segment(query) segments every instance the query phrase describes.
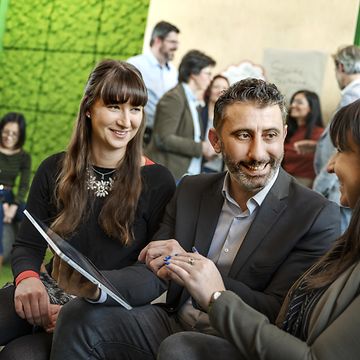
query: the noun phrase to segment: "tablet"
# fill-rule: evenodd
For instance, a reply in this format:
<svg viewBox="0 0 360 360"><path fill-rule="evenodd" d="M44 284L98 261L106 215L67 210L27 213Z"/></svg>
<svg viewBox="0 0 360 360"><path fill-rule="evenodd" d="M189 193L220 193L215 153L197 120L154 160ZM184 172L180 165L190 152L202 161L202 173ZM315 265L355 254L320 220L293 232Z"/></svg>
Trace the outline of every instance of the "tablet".
<svg viewBox="0 0 360 360"><path fill-rule="evenodd" d="M110 282L97 268L92 262L69 243L62 238L41 221L39 219L35 219L27 210L23 210L25 215L43 237L54 252L64 261L90 281L98 286L103 291L126 309L130 310L132 308L120 294L114 286Z"/></svg>

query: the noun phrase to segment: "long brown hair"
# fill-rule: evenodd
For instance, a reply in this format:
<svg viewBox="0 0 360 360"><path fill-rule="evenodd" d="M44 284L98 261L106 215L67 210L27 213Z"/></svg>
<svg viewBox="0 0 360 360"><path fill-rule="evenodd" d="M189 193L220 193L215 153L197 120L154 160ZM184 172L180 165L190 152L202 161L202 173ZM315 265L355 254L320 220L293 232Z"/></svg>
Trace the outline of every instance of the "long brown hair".
<svg viewBox="0 0 360 360"><path fill-rule="evenodd" d="M147 99L147 91L139 71L133 66L125 62L112 60L103 60L94 68L89 77L81 103L71 140L64 158L55 189L55 198L60 212L52 224L53 230L64 236L68 236L75 232L80 223L87 217L89 210L89 203L94 200L86 185L87 172L91 164L91 121L86 115L96 101L101 99L105 105L114 104L122 104L129 101L133 106L145 106ZM125 246L133 239L132 226L135 216L136 209L142 186L140 169L142 150L142 140L145 123L145 115L136 135L128 144L124 158L116 170L112 190L105 200L98 220L100 225L107 235L120 240Z"/></svg>
<svg viewBox="0 0 360 360"><path fill-rule="evenodd" d="M330 251L327 253L315 264L306 277L307 286L309 289L314 288L318 288L329 284L338 278L340 274L352 265L360 260L360 199L358 199L352 213L352 217L349 226L345 232L334 244ZM349 148L349 137L353 140L360 149L360 99L353 103L340 109L335 115L330 128L330 132L331 138L336 147L341 150L345 150Z"/></svg>

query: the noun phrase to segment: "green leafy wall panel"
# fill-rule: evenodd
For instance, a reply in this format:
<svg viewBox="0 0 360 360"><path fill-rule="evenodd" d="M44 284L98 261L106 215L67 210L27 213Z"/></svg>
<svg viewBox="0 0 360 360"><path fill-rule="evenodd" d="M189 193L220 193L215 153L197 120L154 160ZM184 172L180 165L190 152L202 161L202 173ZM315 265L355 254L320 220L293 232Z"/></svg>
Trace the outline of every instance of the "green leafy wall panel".
<svg viewBox="0 0 360 360"><path fill-rule="evenodd" d="M64 150L69 140L85 83L89 73L97 61L104 58L124 59L141 52L148 10L149 0L9 0L5 18L5 29L2 41L3 49L0 53L0 117L11 110L25 113L28 126L27 139L25 148L32 153L34 171L45 157L53 153Z"/></svg>

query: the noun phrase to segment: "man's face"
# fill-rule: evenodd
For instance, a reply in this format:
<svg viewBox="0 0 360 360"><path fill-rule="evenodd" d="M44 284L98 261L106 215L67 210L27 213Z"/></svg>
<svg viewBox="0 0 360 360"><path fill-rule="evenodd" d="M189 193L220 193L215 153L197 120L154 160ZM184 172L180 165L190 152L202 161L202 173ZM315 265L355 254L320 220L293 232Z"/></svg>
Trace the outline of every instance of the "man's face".
<svg viewBox="0 0 360 360"><path fill-rule="evenodd" d="M344 77L343 66L342 64L336 61L335 62L335 75L338 85L341 90L345 87L344 81Z"/></svg>
<svg viewBox="0 0 360 360"><path fill-rule="evenodd" d="M236 188L240 191L247 193L250 197L267 185L280 165L283 158L284 150L284 141L286 134L286 126L284 126L279 105L269 106L261 108L252 103L237 102L227 106L225 109L225 114L222 127L219 134L213 128L209 137L215 150L222 153L231 178L232 188Z"/></svg>
<svg viewBox="0 0 360 360"><path fill-rule="evenodd" d="M175 32L171 32L163 39L165 40L161 40L160 39L161 43L159 50L160 54L167 60L165 61L169 61L173 60L175 53L178 48L179 41L178 40L178 34Z"/></svg>

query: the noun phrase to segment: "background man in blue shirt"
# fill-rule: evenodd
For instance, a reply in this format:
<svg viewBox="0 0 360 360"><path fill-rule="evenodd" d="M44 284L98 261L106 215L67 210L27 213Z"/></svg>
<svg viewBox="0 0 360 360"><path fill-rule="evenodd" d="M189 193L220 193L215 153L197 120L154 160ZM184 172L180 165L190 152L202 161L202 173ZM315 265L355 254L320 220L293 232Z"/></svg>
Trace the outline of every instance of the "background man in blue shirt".
<svg viewBox="0 0 360 360"><path fill-rule="evenodd" d="M137 67L141 73L148 91L148 102L145 109L147 120L147 124L143 141L147 144L150 140L154 121L154 117L157 103L164 93L177 85L178 79L178 71L170 61L173 60L175 53L178 48L178 35L180 31L177 27L165 21L161 21L155 25L151 36L150 45L150 49L142 54L129 58L127 61Z"/></svg>

